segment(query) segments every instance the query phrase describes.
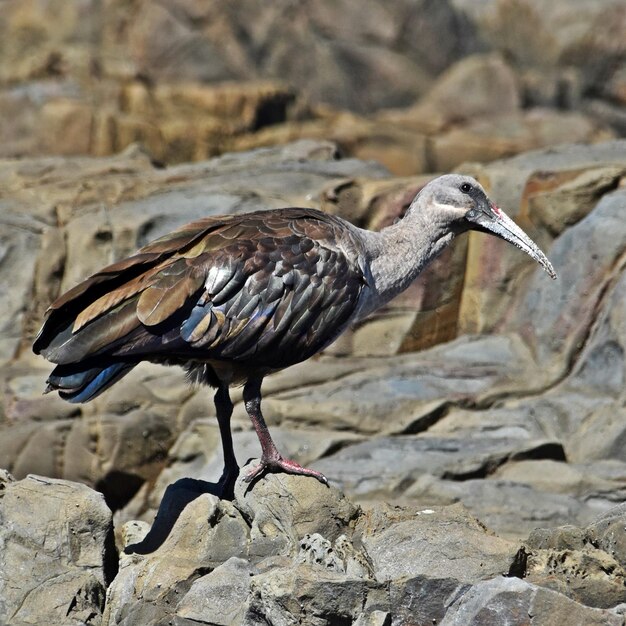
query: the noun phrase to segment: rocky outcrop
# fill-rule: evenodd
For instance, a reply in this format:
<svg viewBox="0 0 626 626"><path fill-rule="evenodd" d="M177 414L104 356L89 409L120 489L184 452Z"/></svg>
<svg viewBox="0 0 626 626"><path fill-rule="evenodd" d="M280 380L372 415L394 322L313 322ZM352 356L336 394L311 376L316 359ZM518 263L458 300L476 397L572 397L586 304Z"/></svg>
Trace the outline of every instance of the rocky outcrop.
<svg viewBox="0 0 626 626"><path fill-rule="evenodd" d="M201 163L159 169L137 147L115 157L6 160L0 163L3 284L11 285L3 309L0 460L19 482L5 476L0 509L3 537L0 622L38 624L50 593L59 598L49 611L59 623L262 623L267 616L276 623L332 624L485 623L500 610L510 615L571 616L572 623L624 623L618 608L624 602L623 509L626 462L624 455L625 242L623 221L625 142L565 146L462 169L479 177L493 198L527 228L548 252L561 280L553 282L511 249L476 233L455 243L414 286L371 321L361 324L323 355L268 378L264 387L266 415L280 449L293 458L328 474L333 489L305 479L272 475L247 490L239 484L234 502L222 502L213 495L223 461L210 390L190 388L178 370L143 364L94 402L80 407L41 393L50 366L30 353L30 344L47 303L80 278L180 224L203 215L289 205L317 206L377 229L399 217L426 177L393 178L378 164L339 158L332 143L304 141L281 147L228 155ZM235 389L234 442L240 462L258 456L258 442ZM121 554L119 561L111 541L111 508ZM97 487L103 497L66 479ZM29 559L30 570L15 568Z"/></svg>
<svg viewBox="0 0 626 626"><path fill-rule="evenodd" d="M376 158L398 176L447 170L467 160L483 162L567 141L591 142L626 133L623 66L626 17L620 0L586 0L572 7L566 2L546 4L536 0L490 0L480 3L464 0L397 0L355 8L348 2L319 1L300 5L281 0L268 5L242 0L224 6L178 0L162 5L140 0L130 10L125 3L86 1L54 12L45 1L4 2L0 39L5 42L0 60L0 156L63 154L110 155L139 141L155 161L171 164L307 138L335 141L346 154L364 159Z"/></svg>
<svg viewBox="0 0 626 626"><path fill-rule="evenodd" d="M623 415L624 294L623 179L626 163L623 141L592 146L567 146L464 169L479 176L497 203L516 216L549 253L562 279L551 282L514 249L477 233L459 239L412 287L371 320L360 325L319 358L269 377L264 386L266 414L282 450L301 462L323 469L349 496L368 503L380 498L401 503L448 504L460 501L489 526L506 536L521 537L539 525L585 524L624 496ZM426 178L396 179L375 164L339 158L330 143L301 142L287 146L222 157L205 163L158 169L137 149L112 158L48 158L1 162L3 240L7 251L0 265L2 281L13 286L2 303L6 329L2 336L0 460L19 479L30 473L82 481L101 490L121 522L131 519L151 520L170 484L186 476L213 482L221 472L221 450L210 390L189 388L180 371L144 364L91 404L72 406L51 395L41 396L49 365L30 354L30 343L48 303L59 293L99 267L184 222L212 213L291 205L317 206L377 229L398 217ZM235 444L240 460L258 456L258 443L235 389ZM522 515L515 504L522 497L527 504ZM492 333L491 337L467 336L467 332Z"/></svg>
<svg viewBox="0 0 626 626"><path fill-rule="evenodd" d="M134 520L119 528L120 557L110 539L111 517L100 495L81 485L31 476L17 483L5 473L2 485L0 540L4 546L0 579L3 586L1 617L6 624L92 624L96 626L178 624L250 625L272 623L329 625L343 623L374 625L428 623L475 625L498 624L504 614L510 624L526 624L530 614L537 625L558 623L624 625L623 611L609 608L624 603L624 529L626 521L624 507L618 507L585 528L568 527L532 533L527 541L512 541L492 535L460 505L426 508L377 505L361 510L336 489L323 486L314 479L270 474L251 486L239 480L233 502L218 500L211 484L187 478L170 486L152 526ZM37 506L37 516L28 513Z"/></svg>

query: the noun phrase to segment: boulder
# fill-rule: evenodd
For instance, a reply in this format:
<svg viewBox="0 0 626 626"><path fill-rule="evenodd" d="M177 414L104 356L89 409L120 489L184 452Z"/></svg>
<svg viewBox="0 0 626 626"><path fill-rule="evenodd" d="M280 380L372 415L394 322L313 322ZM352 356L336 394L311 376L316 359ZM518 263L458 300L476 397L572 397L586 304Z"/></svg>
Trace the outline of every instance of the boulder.
<svg viewBox="0 0 626 626"><path fill-rule="evenodd" d="M624 595L624 505L615 508L584 527L567 526L533 531L525 542L498 537L489 531L461 505L405 506L372 503L362 510L337 490L308 477L268 474L252 486L238 479L233 502L216 498L214 484L194 479L180 479L166 490L153 525L133 520L116 529L122 552L118 556L113 543L111 515L101 496L83 485L33 476L18 482L4 471L0 484L0 515L4 532L0 576L2 620L17 624L88 624L101 625L216 624L303 623L328 626L342 622L378 626L415 623L482 624L501 614L514 624L526 624L529 613L537 623L548 625L565 614L576 624L621 624Z"/></svg>
<svg viewBox="0 0 626 626"><path fill-rule="evenodd" d="M3 469L0 481L0 622L7 624L34 625L44 623L58 625L100 624L104 608L106 588L117 574L117 556L114 544L111 512L105 503L102 495L80 484L32 475L17 482Z"/></svg>
<svg viewBox="0 0 626 626"><path fill-rule="evenodd" d="M566 623L578 626L617 626L623 623L623 616L616 612L596 609L588 607L571 600L563 595L516 578L498 578L476 584L454 601L440 623L443 626L496 626L501 623L502 616L506 616L507 622L513 626L522 626L529 623L529 616L536 625L547 626L556 623Z"/></svg>
<svg viewBox="0 0 626 626"><path fill-rule="evenodd" d="M433 137L430 142L430 165L436 171L451 171L466 162L489 162L532 150L572 142L588 143L611 139L614 135L584 114L577 112L563 112L537 108L526 111L481 118L472 119L466 124L456 126Z"/></svg>
<svg viewBox="0 0 626 626"><path fill-rule="evenodd" d="M477 54L466 57L456 63L440 75L425 96L414 106L394 115L395 121L399 121L399 115L413 128L422 128L430 134L450 126L462 124L476 118L489 118L517 112L521 106L521 100L515 74L500 55L496 54Z"/></svg>

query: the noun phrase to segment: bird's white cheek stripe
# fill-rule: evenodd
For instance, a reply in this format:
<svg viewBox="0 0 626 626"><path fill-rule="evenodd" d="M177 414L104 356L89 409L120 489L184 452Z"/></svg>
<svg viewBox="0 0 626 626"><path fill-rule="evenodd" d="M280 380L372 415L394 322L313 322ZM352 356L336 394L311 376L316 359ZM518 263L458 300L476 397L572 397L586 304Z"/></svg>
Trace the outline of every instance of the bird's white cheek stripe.
<svg viewBox="0 0 626 626"><path fill-rule="evenodd" d="M446 204L439 203L435 203L436 207L441 210L456 213L461 216L466 214L466 209L460 208L457 206Z"/></svg>

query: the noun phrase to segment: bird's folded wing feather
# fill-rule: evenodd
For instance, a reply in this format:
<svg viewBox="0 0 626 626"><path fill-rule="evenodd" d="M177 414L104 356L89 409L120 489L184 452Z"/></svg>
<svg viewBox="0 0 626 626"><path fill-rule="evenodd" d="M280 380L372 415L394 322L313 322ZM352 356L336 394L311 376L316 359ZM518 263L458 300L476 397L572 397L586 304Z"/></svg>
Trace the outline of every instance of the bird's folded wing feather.
<svg viewBox="0 0 626 626"><path fill-rule="evenodd" d="M281 366L307 358L333 340L345 326L356 307L364 281L360 270L343 252L336 240L351 236L336 218L308 209L286 209L245 215L206 219L189 225L141 249L136 255L105 268L54 302L34 347L37 352L58 363L74 362L101 353L138 358L158 358L174 351L179 358L253 359L271 366Z"/></svg>

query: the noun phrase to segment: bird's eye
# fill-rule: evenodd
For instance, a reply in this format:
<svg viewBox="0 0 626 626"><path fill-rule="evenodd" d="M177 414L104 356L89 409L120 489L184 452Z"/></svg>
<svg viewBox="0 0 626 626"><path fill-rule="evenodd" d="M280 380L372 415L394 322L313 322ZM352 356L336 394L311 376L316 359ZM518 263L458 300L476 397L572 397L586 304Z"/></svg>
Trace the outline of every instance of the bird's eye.
<svg viewBox="0 0 626 626"><path fill-rule="evenodd" d="M464 193L469 193L471 192L473 188L471 184L466 182L467 183L463 183L460 187L460 190Z"/></svg>

